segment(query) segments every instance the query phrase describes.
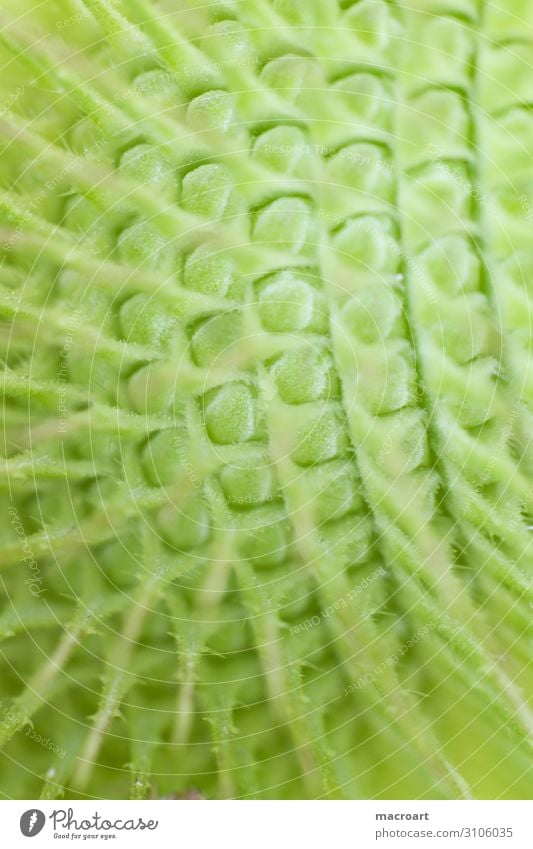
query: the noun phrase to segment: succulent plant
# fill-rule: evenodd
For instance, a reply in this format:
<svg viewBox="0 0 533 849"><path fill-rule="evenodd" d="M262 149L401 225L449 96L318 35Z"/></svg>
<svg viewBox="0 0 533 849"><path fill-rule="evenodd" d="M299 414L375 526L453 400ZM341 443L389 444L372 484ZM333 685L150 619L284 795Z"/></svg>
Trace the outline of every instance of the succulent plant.
<svg viewBox="0 0 533 849"><path fill-rule="evenodd" d="M4 0L1 27L0 290L3 414L0 564L3 598L0 616L0 789L5 798L525 798L531 785L531 542L533 491L531 334L533 183L531 178L533 11L525 0L498 5L477 0L238 0L48 0Z"/></svg>

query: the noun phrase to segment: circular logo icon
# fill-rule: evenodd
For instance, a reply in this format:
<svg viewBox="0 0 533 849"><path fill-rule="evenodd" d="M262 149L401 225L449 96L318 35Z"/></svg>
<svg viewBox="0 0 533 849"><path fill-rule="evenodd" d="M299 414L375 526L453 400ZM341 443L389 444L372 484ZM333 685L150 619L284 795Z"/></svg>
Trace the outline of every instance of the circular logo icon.
<svg viewBox="0 0 533 849"><path fill-rule="evenodd" d="M40 833L44 826L46 819L45 815L41 810L35 809L30 809L23 813L20 819L20 829L23 835L27 837L33 837Z"/></svg>

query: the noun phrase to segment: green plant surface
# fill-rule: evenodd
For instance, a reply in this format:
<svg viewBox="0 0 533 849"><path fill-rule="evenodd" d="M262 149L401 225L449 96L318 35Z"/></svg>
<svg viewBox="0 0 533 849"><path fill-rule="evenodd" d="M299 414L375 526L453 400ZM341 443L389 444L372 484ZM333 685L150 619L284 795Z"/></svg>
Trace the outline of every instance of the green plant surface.
<svg viewBox="0 0 533 849"><path fill-rule="evenodd" d="M533 145L533 11L525 0L497 4L478 0L214 0L3 0L0 24L0 332L3 414L0 472L0 792L4 798L474 799L527 798L531 788L533 425L532 309Z"/></svg>

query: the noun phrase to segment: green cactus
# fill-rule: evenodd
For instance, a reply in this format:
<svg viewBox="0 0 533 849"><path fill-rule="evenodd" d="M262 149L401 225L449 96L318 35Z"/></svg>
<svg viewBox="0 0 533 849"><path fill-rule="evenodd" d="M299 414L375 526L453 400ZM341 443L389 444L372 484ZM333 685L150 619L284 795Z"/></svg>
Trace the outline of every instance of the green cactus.
<svg viewBox="0 0 533 849"><path fill-rule="evenodd" d="M530 363L533 194L531 181L533 14L525 0L498 5L480 0L216 0L52 0L5 0L1 31L0 130L0 314L3 406L0 655L0 791L11 798L437 798L527 798L531 777L531 531L533 524L533 371Z"/></svg>

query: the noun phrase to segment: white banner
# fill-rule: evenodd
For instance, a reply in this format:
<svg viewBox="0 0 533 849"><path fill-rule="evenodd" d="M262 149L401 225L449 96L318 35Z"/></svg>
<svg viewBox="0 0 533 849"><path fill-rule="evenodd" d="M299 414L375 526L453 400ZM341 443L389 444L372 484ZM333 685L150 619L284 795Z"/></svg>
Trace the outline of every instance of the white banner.
<svg viewBox="0 0 533 849"><path fill-rule="evenodd" d="M393 847L409 849L475 847L506 849L533 849L533 804L525 801L432 801L428 802L408 801L225 801L129 801L61 801L57 802L31 801L5 801L0 803L0 812L2 824L1 845L7 849L20 846L45 847L69 844L118 847L191 847L225 849L328 849L337 845L345 849L365 849L369 847Z"/></svg>

